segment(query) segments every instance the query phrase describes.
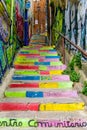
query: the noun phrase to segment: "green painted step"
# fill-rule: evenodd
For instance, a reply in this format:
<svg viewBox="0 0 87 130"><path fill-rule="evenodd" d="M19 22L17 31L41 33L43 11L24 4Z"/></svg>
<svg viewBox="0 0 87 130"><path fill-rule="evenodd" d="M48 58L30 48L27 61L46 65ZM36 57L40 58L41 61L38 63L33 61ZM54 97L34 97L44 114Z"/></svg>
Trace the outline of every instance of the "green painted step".
<svg viewBox="0 0 87 130"><path fill-rule="evenodd" d="M47 70L47 66L41 65L39 66L39 70Z"/></svg>
<svg viewBox="0 0 87 130"><path fill-rule="evenodd" d="M50 62L50 66L60 66L64 64L60 61L58 62Z"/></svg>
<svg viewBox="0 0 87 130"><path fill-rule="evenodd" d="M22 97L26 97L26 91L19 91L21 92L17 91L16 92L12 91L14 92L10 91L5 91L4 95L5 93L5 97L14 97L18 98Z"/></svg>
<svg viewBox="0 0 87 130"><path fill-rule="evenodd" d="M25 62L23 61L28 62L39 62L39 59L34 58L34 59L25 58L21 57L19 57L15 59L15 62Z"/></svg>
<svg viewBox="0 0 87 130"><path fill-rule="evenodd" d="M41 74L37 71L31 71L21 70L23 71L17 70L17 72L16 70L14 74L17 75L39 75Z"/></svg>

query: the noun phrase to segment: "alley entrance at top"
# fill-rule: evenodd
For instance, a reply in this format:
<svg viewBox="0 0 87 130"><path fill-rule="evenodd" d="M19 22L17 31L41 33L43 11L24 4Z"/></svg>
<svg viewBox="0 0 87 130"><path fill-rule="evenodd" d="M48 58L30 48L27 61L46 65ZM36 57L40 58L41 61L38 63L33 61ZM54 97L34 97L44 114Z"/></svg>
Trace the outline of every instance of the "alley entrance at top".
<svg viewBox="0 0 87 130"><path fill-rule="evenodd" d="M41 33L45 32L46 28L46 0L34 0L33 10L34 14L33 12L34 16L33 15L34 23L34 27L33 25L34 34Z"/></svg>

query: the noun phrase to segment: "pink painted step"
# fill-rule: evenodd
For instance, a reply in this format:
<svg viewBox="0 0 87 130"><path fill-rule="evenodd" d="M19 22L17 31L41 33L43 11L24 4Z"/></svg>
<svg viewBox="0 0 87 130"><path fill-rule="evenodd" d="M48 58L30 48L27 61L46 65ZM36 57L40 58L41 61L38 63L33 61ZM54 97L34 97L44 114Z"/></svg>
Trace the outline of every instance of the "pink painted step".
<svg viewBox="0 0 87 130"><path fill-rule="evenodd" d="M49 66L47 67L49 71L50 70L64 70L68 67L66 65L63 65L59 66Z"/></svg>
<svg viewBox="0 0 87 130"><path fill-rule="evenodd" d="M62 75L58 76L54 76L53 75L52 80L56 80L61 82L62 81L70 81L70 77L67 75Z"/></svg>
<svg viewBox="0 0 87 130"><path fill-rule="evenodd" d="M40 57L39 62L45 62L43 61L48 62L59 62L59 59L51 59L41 58Z"/></svg>
<svg viewBox="0 0 87 130"><path fill-rule="evenodd" d="M70 90L69 92L68 90L64 92L44 92L44 97L57 97L55 98L63 97L67 97L71 98L74 97L78 97L77 91Z"/></svg>

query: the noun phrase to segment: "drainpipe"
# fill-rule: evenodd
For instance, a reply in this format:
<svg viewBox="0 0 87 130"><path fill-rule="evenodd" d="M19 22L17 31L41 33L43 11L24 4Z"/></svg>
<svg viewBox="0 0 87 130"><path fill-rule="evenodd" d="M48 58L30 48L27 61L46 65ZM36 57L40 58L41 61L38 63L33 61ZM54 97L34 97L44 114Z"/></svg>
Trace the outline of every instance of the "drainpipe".
<svg viewBox="0 0 87 130"><path fill-rule="evenodd" d="M28 10L30 7L30 1L26 0L25 1L25 10L24 23L24 46L28 46L29 44L29 25L28 14Z"/></svg>

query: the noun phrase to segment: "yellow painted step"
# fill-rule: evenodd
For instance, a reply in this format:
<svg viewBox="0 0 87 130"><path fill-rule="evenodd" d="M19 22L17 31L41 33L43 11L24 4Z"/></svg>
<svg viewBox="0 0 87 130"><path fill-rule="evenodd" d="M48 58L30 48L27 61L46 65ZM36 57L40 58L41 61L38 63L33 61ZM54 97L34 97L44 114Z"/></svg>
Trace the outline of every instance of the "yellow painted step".
<svg viewBox="0 0 87 130"><path fill-rule="evenodd" d="M50 75L61 75L63 71L64 70L51 70L50 73Z"/></svg>
<svg viewBox="0 0 87 130"><path fill-rule="evenodd" d="M58 83L54 82L50 82L46 83L39 83L39 88L58 88Z"/></svg>
<svg viewBox="0 0 87 130"><path fill-rule="evenodd" d="M73 111L80 110L84 110L84 103L82 102L80 103L71 103L67 104L69 103L65 104L57 104L51 103L45 104L41 104L39 110L42 111Z"/></svg>

